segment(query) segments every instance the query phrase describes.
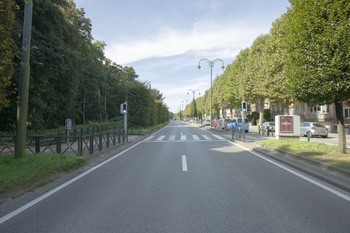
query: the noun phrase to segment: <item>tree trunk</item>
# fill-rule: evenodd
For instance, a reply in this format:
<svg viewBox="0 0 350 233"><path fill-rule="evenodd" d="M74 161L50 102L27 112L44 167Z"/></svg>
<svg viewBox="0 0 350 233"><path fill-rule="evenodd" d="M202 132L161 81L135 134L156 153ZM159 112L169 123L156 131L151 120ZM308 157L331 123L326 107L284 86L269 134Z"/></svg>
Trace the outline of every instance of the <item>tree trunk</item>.
<svg viewBox="0 0 350 233"><path fill-rule="evenodd" d="M261 98L259 100L259 124L257 125L262 125L264 118L264 100L265 99Z"/></svg>
<svg viewBox="0 0 350 233"><path fill-rule="evenodd" d="M338 140L338 146L339 152L344 153L346 152L346 141L345 132L344 121L343 112L342 101L337 101L336 103L335 101L336 113L337 126Z"/></svg>
<svg viewBox="0 0 350 233"><path fill-rule="evenodd" d="M289 115L289 110L290 100L287 98L284 103L284 113L285 115Z"/></svg>

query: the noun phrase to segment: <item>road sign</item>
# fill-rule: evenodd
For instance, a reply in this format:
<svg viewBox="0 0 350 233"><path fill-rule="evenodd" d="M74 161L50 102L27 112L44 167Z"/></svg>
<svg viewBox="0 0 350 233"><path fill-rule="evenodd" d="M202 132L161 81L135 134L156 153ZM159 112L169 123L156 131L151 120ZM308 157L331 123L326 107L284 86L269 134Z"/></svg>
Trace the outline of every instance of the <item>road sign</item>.
<svg viewBox="0 0 350 233"><path fill-rule="evenodd" d="M222 107L225 108L227 108L228 104L228 102L227 101L223 101L222 103Z"/></svg>
<svg viewBox="0 0 350 233"><path fill-rule="evenodd" d="M72 119L68 119L70 118L66 119L65 123L66 127L67 130L71 130L72 128Z"/></svg>

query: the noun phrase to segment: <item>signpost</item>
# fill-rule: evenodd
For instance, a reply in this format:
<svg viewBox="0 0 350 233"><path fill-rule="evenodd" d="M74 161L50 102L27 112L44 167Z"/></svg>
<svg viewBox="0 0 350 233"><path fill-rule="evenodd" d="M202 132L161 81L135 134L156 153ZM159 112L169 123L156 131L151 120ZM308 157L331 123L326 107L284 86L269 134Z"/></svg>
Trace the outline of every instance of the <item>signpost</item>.
<svg viewBox="0 0 350 233"><path fill-rule="evenodd" d="M73 129L72 128L72 119L69 119L69 118L65 120L65 126L67 134L67 143L69 143L69 130Z"/></svg>

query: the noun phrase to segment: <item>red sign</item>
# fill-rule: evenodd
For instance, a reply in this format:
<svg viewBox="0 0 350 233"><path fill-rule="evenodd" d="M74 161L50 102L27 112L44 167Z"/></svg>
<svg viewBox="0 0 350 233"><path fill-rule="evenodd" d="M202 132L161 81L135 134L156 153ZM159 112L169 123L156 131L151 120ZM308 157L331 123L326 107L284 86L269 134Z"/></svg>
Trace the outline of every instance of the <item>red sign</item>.
<svg viewBox="0 0 350 233"><path fill-rule="evenodd" d="M228 106L228 102L224 101L222 103L222 107L225 108Z"/></svg>
<svg viewBox="0 0 350 233"><path fill-rule="evenodd" d="M283 133L293 133L293 117L291 116L280 116L280 132Z"/></svg>

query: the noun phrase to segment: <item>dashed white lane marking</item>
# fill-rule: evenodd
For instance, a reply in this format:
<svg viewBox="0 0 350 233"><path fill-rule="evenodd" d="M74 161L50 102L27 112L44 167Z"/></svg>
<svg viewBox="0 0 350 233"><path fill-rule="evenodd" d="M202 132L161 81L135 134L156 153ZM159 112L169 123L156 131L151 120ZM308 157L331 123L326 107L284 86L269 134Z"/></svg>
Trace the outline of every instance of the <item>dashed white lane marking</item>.
<svg viewBox="0 0 350 233"><path fill-rule="evenodd" d="M188 171L187 164L186 155L182 155L182 171Z"/></svg>

